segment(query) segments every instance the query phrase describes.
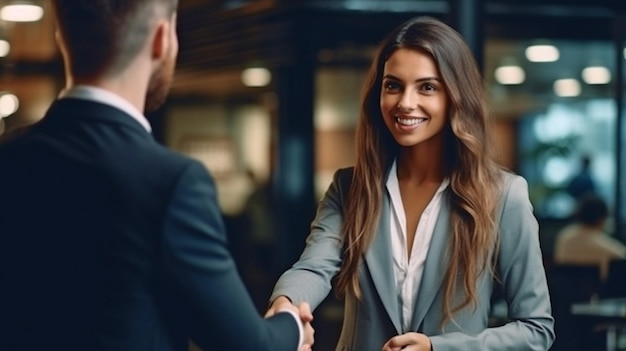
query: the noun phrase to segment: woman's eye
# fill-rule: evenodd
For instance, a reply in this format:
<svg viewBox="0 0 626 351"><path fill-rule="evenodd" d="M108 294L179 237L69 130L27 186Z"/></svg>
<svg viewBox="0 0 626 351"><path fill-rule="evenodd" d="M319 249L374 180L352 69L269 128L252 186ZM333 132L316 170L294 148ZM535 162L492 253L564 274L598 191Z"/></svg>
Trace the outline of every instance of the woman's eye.
<svg viewBox="0 0 626 351"><path fill-rule="evenodd" d="M436 88L433 84L427 83L426 83L422 85L422 90L428 91L432 91L436 90Z"/></svg>
<svg viewBox="0 0 626 351"><path fill-rule="evenodd" d="M385 90L389 90L394 91L400 89L400 85L396 82L388 81L389 82L385 82L384 85Z"/></svg>

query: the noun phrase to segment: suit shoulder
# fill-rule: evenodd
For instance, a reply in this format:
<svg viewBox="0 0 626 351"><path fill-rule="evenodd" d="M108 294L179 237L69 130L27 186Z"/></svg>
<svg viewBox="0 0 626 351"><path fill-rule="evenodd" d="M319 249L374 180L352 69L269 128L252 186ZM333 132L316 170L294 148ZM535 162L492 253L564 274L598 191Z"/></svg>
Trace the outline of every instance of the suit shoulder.
<svg viewBox="0 0 626 351"><path fill-rule="evenodd" d="M517 182L517 183L522 182L522 183L526 183L526 182L525 178L520 175L517 174L507 170L502 169L498 171L501 183L503 186L505 188L510 186Z"/></svg>
<svg viewBox="0 0 626 351"><path fill-rule="evenodd" d="M212 182L213 180L207 168L202 162L187 155L183 154L164 145L156 143L143 144L141 153L135 153L134 162L143 166L136 168L138 174L146 175L150 178L157 178L166 183L180 183L181 177L204 178L209 178Z"/></svg>
<svg viewBox="0 0 626 351"><path fill-rule="evenodd" d="M0 134L0 146L2 146L17 142L18 142L30 133L34 128L38 124L33 124L31 125L23 126L3 134Z"/></svg>
<svg viewBox="0 0 626 351"><path fill-rule="evenodd" d="M349 190L352 182L354 171L354 167L348 167L344 168L341 168L336 171L333 177L333 181L331 187L334 191L338 191L340 193L345 197Z"/></svg>
<svg viewBox="0 0 626 351"><path fill-rule="evenodd" d="M353 176L354 171L354 167L346 167L344 168L339 168L335 173L334 179L339 181L343 184L344 184L351 181Z"/></svg>
<svg viewBox="0 0 626 351"><path fill-rule="evenodd" d="M152 149L156 156L160 161L165 162L183 167L193 163L199 163L201 162L193 158L178 151L172 149L160 143L156 143L156 147Z"/></svg>
<svg viewBox="0 0 626 351"><path fill-rule="evenodd" d="M499 181L502 194L504 197L512 191L518 193L528 193L528 184L525 178L517 174L502 169L499 173Z"/></svg>
<svg viewBox="0 0 626 351"><path fill-rule="evenodd" d="M529 194L528 183L524 177L508 171L500 171L500 196L501 210L506 211L517 211L523 209L529 209L532 213L532 205L529 198Z"/></svg>

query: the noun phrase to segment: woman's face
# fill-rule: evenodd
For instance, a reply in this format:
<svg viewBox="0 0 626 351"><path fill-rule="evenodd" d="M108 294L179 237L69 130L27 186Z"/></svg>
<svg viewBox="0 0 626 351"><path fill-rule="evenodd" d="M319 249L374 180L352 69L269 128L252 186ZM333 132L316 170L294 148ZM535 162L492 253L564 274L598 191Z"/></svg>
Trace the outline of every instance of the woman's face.
<svg viewBox="0 0 626 351"><path fill-rule="evenodd" d="M384 122L398 144L405 147L409 147L426 144L441 147L443 140L443 131L447 122L448 96L435 62L431 56L419 50L400 48L393 53L384 65L380 101L380 106Z"/></svg>

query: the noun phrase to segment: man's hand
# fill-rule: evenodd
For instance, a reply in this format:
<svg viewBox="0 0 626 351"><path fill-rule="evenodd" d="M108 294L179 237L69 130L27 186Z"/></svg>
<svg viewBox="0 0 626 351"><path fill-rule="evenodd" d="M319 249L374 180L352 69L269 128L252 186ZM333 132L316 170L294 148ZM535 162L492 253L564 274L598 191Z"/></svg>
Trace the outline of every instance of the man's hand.
<svg viewBox="0 0 626 351"><path fill-rule="evenodd" d="M389 340L383 346L382 351L431 351L431 344L430 340L426 335L418 333L412 332L407 333L393 337Z"/></svg>
<svg viewBox="0 0 626 351"><path fill-rule="evenodd" d="M286 296L280 296L274 300L268 309L265 315L265 318L270 317L279 312L287 310L291 310L300 316L303 327L304 334L303 345L298 351L310 351L312 346L314 343L314 330L311 324L313 317L309 304L305 302L300 304L299 306L295 306Z"/></svg>

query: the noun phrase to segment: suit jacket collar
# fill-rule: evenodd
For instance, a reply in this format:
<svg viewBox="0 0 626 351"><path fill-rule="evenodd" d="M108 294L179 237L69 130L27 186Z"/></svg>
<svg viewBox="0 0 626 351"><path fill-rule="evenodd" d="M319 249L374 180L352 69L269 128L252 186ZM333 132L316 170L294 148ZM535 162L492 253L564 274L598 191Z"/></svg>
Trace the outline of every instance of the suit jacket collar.
<svg viewBox="0 0 626 351"><path fill-rule="evenodd" d="M390 236L390 225L389 221L390 201L385 184L392 166L390 162L386 167L381 184L383 191L383 196L378 227L371 244L364 256L364 260L367 266L375 286L383 305L393 324L398 334L402 334L400 311L395 284Z"/></svg>
<svg viewBox="0 0 626 351"><path fill-rule="evenodd" d="M364 259L370 273L372 279L383 305L393 324L398 334L402 332L400 317L400 312L394 278L394 273L392 264L390 234L389 231L389 218L388 214L390 209L389 201L389 197L385 195L383 201L379 223L377 232L370 246L366 252Z"/></svg>
<svg viewBox="0 0 626 351"><path fill-rule="evenodd" d="M55 126L60 123L61 124L76 123L80 121L94 123L101 123L107 125L116 125L120 127L128 128L144 136L145 138L153 140L152 136L140 123L127 113L111 105L83 99L67 98L63 98L55 101L49 108L45 116L40 123L42 127L47 126Z"/></svg>
<svg viewBox="0 0 626 351"><path fill-rule="evenodd" d="M121 110L139 122L147 131L151 132L151 127L146 117L134 106L130 102L113 92L99 87L86 85L75 85L61 93L61 98L71 98L82 99L110 105Z"/></svg>
<svg viewBox="0 0 626 351"><path fill-rule="evenodd" d="M424 267L424 272L418 293L412 320L411 327L411 331L417 331L426 314L431 307L441 288L445 275L449 260L447 249L450 235L449 220L450 203L447 191L442 200L441 207L436 223Z"/></svg>

